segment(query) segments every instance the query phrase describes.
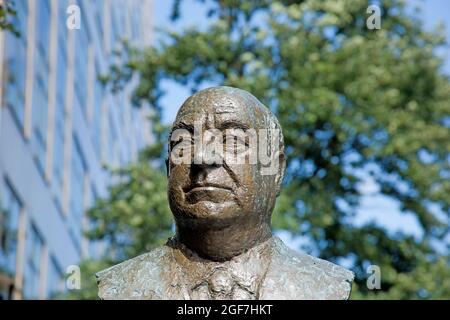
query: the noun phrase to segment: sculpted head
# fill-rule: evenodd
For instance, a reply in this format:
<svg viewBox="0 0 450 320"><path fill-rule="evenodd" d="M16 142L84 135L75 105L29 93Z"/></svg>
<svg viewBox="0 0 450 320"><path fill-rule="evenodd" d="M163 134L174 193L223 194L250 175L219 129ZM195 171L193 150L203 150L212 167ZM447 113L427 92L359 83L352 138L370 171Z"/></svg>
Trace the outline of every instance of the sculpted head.
<svg viewBox="0 0 450 320"><path fill-rule="evenodd" d="M285 167L285 159L282 133L278 121L272 113L248 92L230 87L215 87L198 92L184 102L177 115L169 140L169 155L167 162L169 204L174 215L177 229L175 237L170 238L165 245L98 273L99 296L103 299L207 299L211 300L234 299L308 299L348 299L354 275L344 268L304 254L298 254L286 247L281 240L272 236L270 221L276 198L280 190Z"/></svg>
<svg viewBox="0 0 450 320"><path fill-rule="evenodd" d="M281 129L276 117L250 93L239 89L228 87L215 87L198 92L186 100L181 107L174 122L169 140L168 177L168 194L170 207L174 215L178 231L187 229L192 232L204 230L217 231L233 226L233 230L242 228L241 232L230 233L230 237L245 236L246 232L250 232L249 225L263 230L270 229L270 221L276 198L280 190L285 167L284 147Z"/></svg>

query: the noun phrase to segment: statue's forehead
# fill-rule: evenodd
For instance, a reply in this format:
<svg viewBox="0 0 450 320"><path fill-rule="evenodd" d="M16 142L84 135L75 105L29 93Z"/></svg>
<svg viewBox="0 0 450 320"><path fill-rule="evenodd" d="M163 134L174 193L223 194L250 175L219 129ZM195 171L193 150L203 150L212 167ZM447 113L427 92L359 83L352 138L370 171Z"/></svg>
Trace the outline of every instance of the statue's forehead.
<svg viewBox="0 0 450 320"><path fill-rule="evenodd" d="M214 116L217 120L238 119L252 124L256 123L255 103L254 102L239 94L228 95L212 92L189 98L182 106L178 112L175 123L182 121L185 122L197 121L208 116Z"/></svg>

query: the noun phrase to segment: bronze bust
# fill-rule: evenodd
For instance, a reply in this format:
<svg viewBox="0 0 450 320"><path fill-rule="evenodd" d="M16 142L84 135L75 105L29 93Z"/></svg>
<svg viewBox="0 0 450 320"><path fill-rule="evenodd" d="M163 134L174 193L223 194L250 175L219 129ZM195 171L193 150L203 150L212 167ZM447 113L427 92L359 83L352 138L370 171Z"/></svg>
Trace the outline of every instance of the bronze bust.
<svg viewBox="0 0 450 320"><path fill-rule="evenodd" d="M354 275L351 271L327 261L293 251L271 232L271 216L282 182L285 166L283 137L276 117L249 92L230 87L215 87L198 92L186 100L178 112L169 140L168 175L168 195L170 207L176 223L176 235L163 246L98 273L99 297L103 299L348 299ZM252 160L252 152L258 156L268 155L269 161ZM226 144L222 138L222 134L227 131ZM245 155L236 162L238 152ZM251 132L246 136L242 137L241 132ZM250 141L254 142L259 139L257 148Z"/></svg>

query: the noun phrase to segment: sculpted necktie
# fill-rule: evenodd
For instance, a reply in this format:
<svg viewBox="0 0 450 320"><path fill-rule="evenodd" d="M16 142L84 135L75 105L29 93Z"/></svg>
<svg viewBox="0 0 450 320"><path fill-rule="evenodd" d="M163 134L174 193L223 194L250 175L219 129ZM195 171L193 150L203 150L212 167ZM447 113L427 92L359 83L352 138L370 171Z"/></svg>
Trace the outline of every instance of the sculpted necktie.
<svg viewBox="0 0 450 320"><path fill-rule="evenodd" d="M222 262L214 262L203 259L179 243L175 242L173 248L172 255L174 266L172 287L181 289L180 294L184 299L208 300L213 299L254 300L259 298L259 289L264 281L265 277L270 265L272 240L267 241L228 261Z"/></svg>
<svg viewBox="0 0 450 320"><path fill-rule="evenodd" d="M257 293L252 291L249 286L239 281L230 271L222 267L220 267L213 270L212 274L191 290L191 299L209 299L220 300L231 299L235 300L240 299L252 300L256 299Z"/></svg>

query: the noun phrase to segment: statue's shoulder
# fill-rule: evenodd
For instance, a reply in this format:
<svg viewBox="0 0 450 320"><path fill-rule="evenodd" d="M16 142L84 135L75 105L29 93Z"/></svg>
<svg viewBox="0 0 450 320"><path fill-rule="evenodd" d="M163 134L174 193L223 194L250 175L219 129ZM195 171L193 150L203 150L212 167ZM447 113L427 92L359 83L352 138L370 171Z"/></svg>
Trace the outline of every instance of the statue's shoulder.
<svg viewBox="0 0 450 320"><path fill-rule="evenodd" d="M270 267L263 285L263 299L308 299L313 300L324 299L345 300L349 298L351 291L351 287L354 277L354 273L348 269L325 260L305 254L297 252L289 248L279 239L275 237L274 250Z"/></svg>
<svg viewBox="0 0 450 320"><path fill-rule="evenodd" d="M101 299L111 300L136 299L161 299L164 294L165 286L163 272L170 264L170 252L171 248L166 245L163 245L149 252L130 259L95 274L97 280L98 288L98 294Z"/></svg>

